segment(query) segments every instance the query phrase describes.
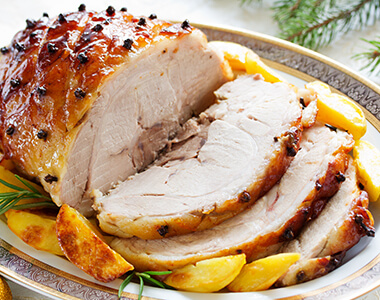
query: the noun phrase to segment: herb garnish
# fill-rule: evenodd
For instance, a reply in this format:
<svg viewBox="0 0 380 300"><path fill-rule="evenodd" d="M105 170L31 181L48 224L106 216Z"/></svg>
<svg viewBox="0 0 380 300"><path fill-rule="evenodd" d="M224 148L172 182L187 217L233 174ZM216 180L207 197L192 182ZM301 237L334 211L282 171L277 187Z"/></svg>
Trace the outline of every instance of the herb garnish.
<svg viewBox="0 0 380 300"><path fill-rule="evenodd" d="M377 0L361 0L347 1L325 0L277 0L270 4L274 13L272 18L278 25L280 32L279 37L312 49L316 50L329 44L346 33L373 25L376 21L380 19L380 2ZM367 64L361 69L366 69L375 75L380 74L380 44L379 37L373 40L363 40L374 47L365 52L355 55L354 58L366 60ZM259 4L263 2L262 0L240 0L241 5L254 3Z"/></svg>
<svg viewBox="0 0 380 300"><path fill-rule="evenodd" d="M42 199L51 200L50 197L41 194L38 190L25 180L15 174L15 177L24 185L28 188L28 189L13 185L1 179L0 178L0 183L16 191L14 192L8 192L0 193L0 215L4 214L7 211L12 208L17 210L37 207L46 206L56 206L53 202L49 201L30 203L16 205L20 200L31 199Z"/></svg>
<svg viewBox="0 0 380 300"><path fill-rule="evenodd" d="M376 75L380 74L380 37L377 37L378 40L368 40L364 39L362 40L366 42L369 44L374 47L365 52L361 53L352 56L357 59L365 60L368 61L366 65L361 68L364 69L368 69L370 73L374 73Z"/></svg>
<svg viewBox="0 0 380 300"><path fill-rule="evenodd" d="M138 300L140 300L142 296L144 285L144 281L146 281L152 284L162 288L171 288L171 287L162 282L159 281L151 277L153 275L167 275L172 273L172 271L152 271L140 272L132 271L126 278L119 287L118 296L120 300L122 293L124 289L131 281L134 276L136 276L139 278L140 286L139 291Z"/></svg>

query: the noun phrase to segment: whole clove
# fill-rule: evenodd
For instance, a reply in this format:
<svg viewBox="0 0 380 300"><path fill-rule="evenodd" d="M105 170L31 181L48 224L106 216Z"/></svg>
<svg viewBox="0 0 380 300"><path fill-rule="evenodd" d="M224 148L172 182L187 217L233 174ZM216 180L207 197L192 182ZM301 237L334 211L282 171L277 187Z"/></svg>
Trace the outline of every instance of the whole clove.
<svg viewBox="0 0 380 300"><path fill-rule="evenodd" d="M82 12L85 11L86 11L86 5L84 4L80 4L79 8L78 6L78 11Z"/></svg>

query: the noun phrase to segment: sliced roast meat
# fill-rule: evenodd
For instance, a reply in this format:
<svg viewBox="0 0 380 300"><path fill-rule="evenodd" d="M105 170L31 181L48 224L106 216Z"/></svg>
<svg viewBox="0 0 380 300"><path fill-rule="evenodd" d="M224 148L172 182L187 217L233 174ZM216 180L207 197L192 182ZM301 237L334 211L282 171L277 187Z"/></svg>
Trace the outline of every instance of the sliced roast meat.
<svg viewBox="0 0 380 300"><path fill-rule="evenodd" d="M374 234L373 221L370 212L367 210L369 201L367 193L359 189L356 169L351 159L350 164L346 173L341 179L345 179L340 189L335 196L331 199L318 217L307 225L296 239L284 245L282 252L294 252L301 253L301 259L289 268L289 271L275 284L278 286L287 286L310 280L324 275L337 267L344 257L345 252L356 244L364 235L373 236Z"/></svg>
<svg viewBox="0 0 380 300"><path fill-rule="evenodd" d="M245 253L248 261L263 257L277 252L283 243L292 239L299 233L306 221L317 216L327 199L336 193L341 183L339 175L345 171L347 166L347 154L353 146L353 138L348 134L342 131L334 132L319 124L304 131L299 151L281 180L266 195L262 197L250 208L230 219L210 229L184 235L155 240L145 240L134 237L129 239L115 238L110 245L121 254L139 270L158 270L173 269L208 258L240 253Z"/></svg>
<svg viewBox="0 0 380 300"><path fill-rule="evenodd" d="M295 93L287 83L272 84L264 81L257 75L249 75L237 79L222 86L216 93L219 103L212 106L195 119L186 124L172 146L171 150L145 171L133 176L119 185L107 195L96 199L95 204L101 228L108 233L123 237L136 236L145 239L153 239L188 233L209 228L239 213L270 189L282 176L298 149L301 132L301 108Z"/></svg>
<svg viewBox="0 0 380 300"><path fill-rule="evenodd" d="M222 58L208 46L205 35L187 23L175 24L153 18L135 17L125 11L107 11L97 13L89 11L67 13L51 19L44 17L17 34L12 41L9 51L3 55L0 64L0 102L1 118L0 133L1 149L6 158L12 159L21 171L39 180L57 204L67 203L83 213L90 213L91 207L90 193L94 188L106 192L112 185L144 168L155 159L157 154L185 121L214 103L215 99L213 92L229 78L229 72Z"/></svg>

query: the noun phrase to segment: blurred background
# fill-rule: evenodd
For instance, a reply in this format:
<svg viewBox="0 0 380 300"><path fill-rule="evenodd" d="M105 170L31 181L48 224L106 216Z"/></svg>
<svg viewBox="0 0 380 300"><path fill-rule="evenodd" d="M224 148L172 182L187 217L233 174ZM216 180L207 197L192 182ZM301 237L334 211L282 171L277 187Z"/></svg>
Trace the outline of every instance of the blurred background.
<svg viewBox="0 0 380 300"><path fill-rule="evenodd" d="M284 4L296 7L302 2L308 3L336 3L335 8L323 13L319 13L315 20L310 20L310 15L301 5L298 10L300 16L309 28L315 26L312 22L322 23L326 20L340 13L336 8L341 9L343 13L356 8L356 4L366 3L367 7L363 7L362 17L366 18L368 12L373 12L368 19L369 26L364 26L366 20L355 18L355 14L351 12L352 18L345 18L340 22L351 21L349 27L353 29L345 34L340 33L344 31L338 26L335 30L339 33L330 44L319 48L319 52L344 64L348 67L360 73L380 85L380 74L372 73L361 69L367 62L363 60L352 59L353 55L369 51L370 45L361 39L374 40L380 40L380 22L373 22L375 18L379 19L380 11L380 0L365 1L355 0L326 0L322 1L310 0L294 0L284 1L262 0L151 0L92 0L86 3L88 10L104 10L111 4L117 9L127 7L129 12L136 15L143 15L148 16L152 13L156 13L159 18L181 21L187 19L193 23L202 23L240 28L276 36L280 36L287 24L287 16L279 22L274 21L274 6L279 7ZM1 9L0 30L0 46L7 45L16 31L24 29L26 18L37 19L45 12L52 16L65 12L76 10L83 0L69 0L59 1L37 0L0 0ZM324 30L326 34L336 25L333 23L327 28L313 32L315 41ZM281 32L278 25L283 27Z"/></svg>

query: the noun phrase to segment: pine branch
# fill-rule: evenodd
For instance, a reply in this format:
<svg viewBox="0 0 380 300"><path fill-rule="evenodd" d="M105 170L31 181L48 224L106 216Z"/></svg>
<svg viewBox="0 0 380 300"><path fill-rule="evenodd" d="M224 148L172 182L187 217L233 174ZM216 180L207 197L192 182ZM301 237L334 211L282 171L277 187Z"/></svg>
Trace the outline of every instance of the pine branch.
<svg viewBox="0 0 380 300"><path fill-rule="evenodd" d="M360 53L354 56L354 58L359 60L363 60L367 62L362 68L362 70L364 69L368 69L370 73L380 74L380 35L378 38L379 40L374 40L372 41L364 39L363 40L375 48L371 48L366 52Z"/></svg>
<svg viewBox="0 0 380 300"><path fill-rule="evenodd" d="M353 1L343 4L334 0L280 0L275 3L273 8L275 13L274 18L277 22L281 33L281 37L285 39L316 50L322 46L329 44L339 34L363 27L374 23L374 21L380 17L380 0L369 0Z"/></svg>
<svg viewBox="0 0 380 300"><path fill-rule="evenodd" d="M263 1L261 0L240 0L240 4L242 5L247 4L249 4L253 2L261 3Z"/></svg>

